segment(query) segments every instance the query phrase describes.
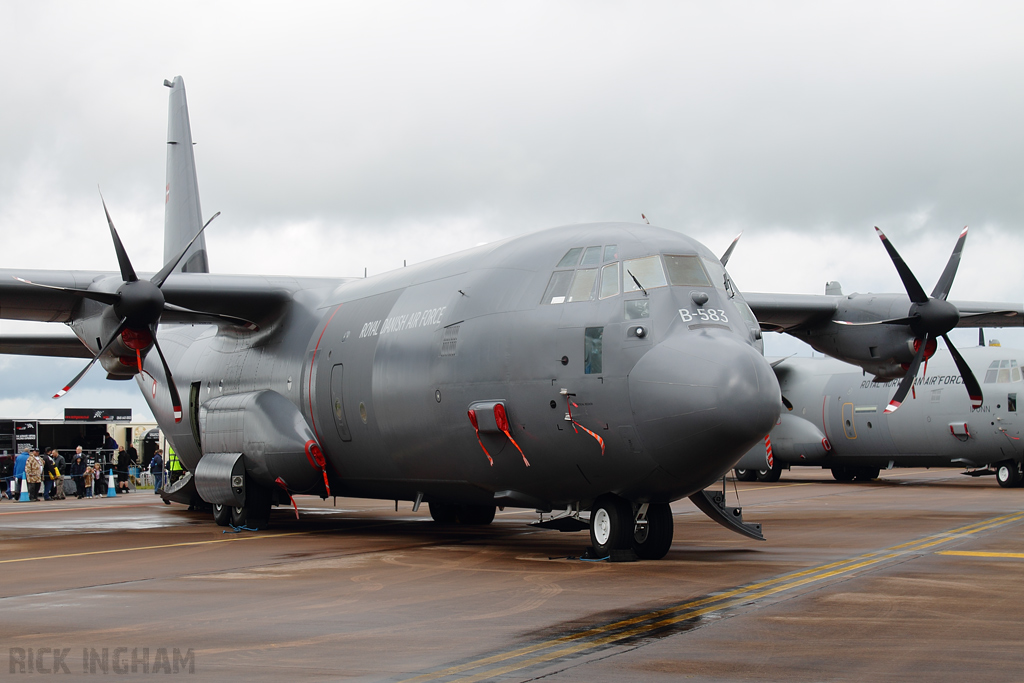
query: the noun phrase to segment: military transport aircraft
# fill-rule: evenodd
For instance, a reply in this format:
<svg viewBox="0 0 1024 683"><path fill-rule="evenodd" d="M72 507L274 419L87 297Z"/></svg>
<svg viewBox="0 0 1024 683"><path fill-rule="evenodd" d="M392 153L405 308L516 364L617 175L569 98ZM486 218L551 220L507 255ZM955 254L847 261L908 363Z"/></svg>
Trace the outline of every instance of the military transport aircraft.
<svg viewBox="0 0 1024 683"><path fill-rule="evenodd" d="M436 521L486 525L499 505L566 512L543 524L562 530L588 530L598 556L635 553L644 558L662 558L672 542L671 501L686 497L723 526L758 539L761 531L710 489L775 423L783 407L778 381L762 353L761 326L824 339L847 360L879 357L895 375L901 362L913 363L957 321L945 301L963 237L933 297L885 295L887 305L814 297L758 294L753 312L715 254L689 236L644 224L605 223L559 227L486 245L370 278L298 278L218 275L209 272L183 80L170 80L164 268L140 278L106 213L120 272L0 270L0 317L67 323L78 338L26 337L0 339L0 352L89 358L89 363L56 397L66 393L98 361L111 379L135 379L188 473L165 493L169 500L211 503L216 523L264 527L272 505L294 503L294 494L355 496L427 502ZM1005 307L989 307L972 324L999 317ZM838 327L832 319L883 324Z"/></svg>
<svg viewBox="0 0 1024 683"><path fill-rule="evenodd" d="M980 407L972 407L950 352L940 348L931 359L927 374L917 377L912 395L895 414L883 410L897 381L875 383L858 368L836 360L824 358L785 358L774 367L787 405L769 436L772 464L768 464L766 444L757 445L737 463L736 476L742 480L778 481L781 471L796 466L828 467L837 481L868 480L877 477L882 467L960 467L973 476L994 475L1001 487L1013 487L1021 484L1024 444L1017 406L1018 393L1024 398L1021 370L1024 366L1024 353L996 346L965 348L962 355L982 382L986 402Z"/></svg>

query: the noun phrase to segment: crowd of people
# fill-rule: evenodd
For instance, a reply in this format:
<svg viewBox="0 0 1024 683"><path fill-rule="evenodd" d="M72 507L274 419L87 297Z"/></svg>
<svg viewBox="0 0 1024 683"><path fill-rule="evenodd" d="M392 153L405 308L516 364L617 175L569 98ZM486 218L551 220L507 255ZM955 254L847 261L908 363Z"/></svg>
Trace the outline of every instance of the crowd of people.
<svg viewBox="0 0 1024 683"><path fill-rule="evenodd" d="M73 496L79 499L108 495L108 488L112 482L117 494L128 494L134 490L131 472L138 464L138 451L130 444L127 449L123 446L118 446L109 463L97 462L84 453L79 445L69 460L55 448L45 448L42 453L37 449L27 449L15 457L12 475L0 493L0 499L5 498L15 501L22 500L22 486L27 486L27 501L58 500ZM157 449L147 465L154 482L154 493L159 493L163 482L165 465L161 450Z"/></svg>

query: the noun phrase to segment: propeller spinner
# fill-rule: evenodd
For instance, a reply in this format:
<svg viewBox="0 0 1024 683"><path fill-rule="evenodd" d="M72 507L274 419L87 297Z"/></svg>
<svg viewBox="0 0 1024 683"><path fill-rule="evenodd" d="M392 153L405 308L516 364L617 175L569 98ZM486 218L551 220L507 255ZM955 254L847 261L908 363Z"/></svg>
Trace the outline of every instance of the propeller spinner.
<svg viewBox="0 0 1024 683"><path fill-rule="evenodd" d="M890 413L898 409L912 387L922 361L932 354L940 337L945 341L963 380L974 408L981 407L983 400L981 387L969 366L946 334L956 326L960 319L960 314L957 308L946 300L958 267L968 231L967 226L962 230L951 255L930 296L926 294L913 273L881 230L874 227L896 268L911 301L911 305L907 315L900 318L860 323L836 321L845 325L908 325L914 336L915 355L885 412Z"/></svg>

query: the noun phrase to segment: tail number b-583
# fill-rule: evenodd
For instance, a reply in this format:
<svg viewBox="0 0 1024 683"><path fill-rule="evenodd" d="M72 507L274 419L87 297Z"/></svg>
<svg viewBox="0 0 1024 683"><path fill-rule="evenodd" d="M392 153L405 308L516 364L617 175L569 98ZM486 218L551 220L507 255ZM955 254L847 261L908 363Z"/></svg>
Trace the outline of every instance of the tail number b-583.
<svg viewBox="0 0 1024 683"><path fill-rule="evenodd" d="M704 322L729 322L724 310L720 309L709 309L699 308L694 314L689 310L684 308L678 310L683 322L690 322L697 318Z"/></svg>

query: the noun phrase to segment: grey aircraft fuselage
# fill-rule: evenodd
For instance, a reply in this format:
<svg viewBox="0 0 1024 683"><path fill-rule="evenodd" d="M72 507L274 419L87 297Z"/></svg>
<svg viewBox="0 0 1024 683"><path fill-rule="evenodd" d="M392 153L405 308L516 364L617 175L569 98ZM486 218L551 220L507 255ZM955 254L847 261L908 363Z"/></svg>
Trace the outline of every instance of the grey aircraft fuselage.
<svg viewBox="0 0 1024 683"><path fill-rule="evenodd" d="M1024 352L995 346L965 348L960 351L982 383L985 399L981 408L972 408L953 360L945 348L938 349L928 363L927 372L916 378L914 389L915 398L908 397L898 411L886 414L884 410L899 381L875 382L859 368L828 358L787 358L775 367L783 394L793 406L793 411L784 410L769 435L776 468L805 465L829 468L858 467L946 467L979 468L1011 461L1019 471L1024 455L1021 420L1017 408L1017 394L1024 398L1021 370L1024 365ZM763 444L752 448L737 465L740 470L766 470L766 450Z"/></svg>
<svg viewBox="0 0 1024 683"><path fill-rule="evenodd" d="M693 494L720 478L774 422L781 407L777 381L760 351L760 333L737 293L720 286L667 285L662 255L694 257L715 283L725 283L724 268L704 246L681 234L644 225L600 224L562 227L493 244L369 278L301 292L278 317L279 322L256 333L225 333L207 325L162 325L160 336L178 387L192 386L182 422L174 423L163 382L136 375L155 416L187 468L194 470L214 439L205 406L216 398L272 390L287 400L307 424L328 461L332 495L488 504L495 503L546 508L588 503L607 491L638 502L670 501ZM280 474L294 491L325 494L315 464L301 461L300 466L254 473L261 485L271 486ZM474 404L504 403L517 449L506 434L480 424L480 441L467 413ZM586 265L556 266L571 249L598 247L575 257ZM645 271L647 294L635 286L624 265ZM599 436L604 444L566 419L570 409L574 421ZM552 294L549 282L565 283ZM160 373L151 358L146 370Z"/></svg>

